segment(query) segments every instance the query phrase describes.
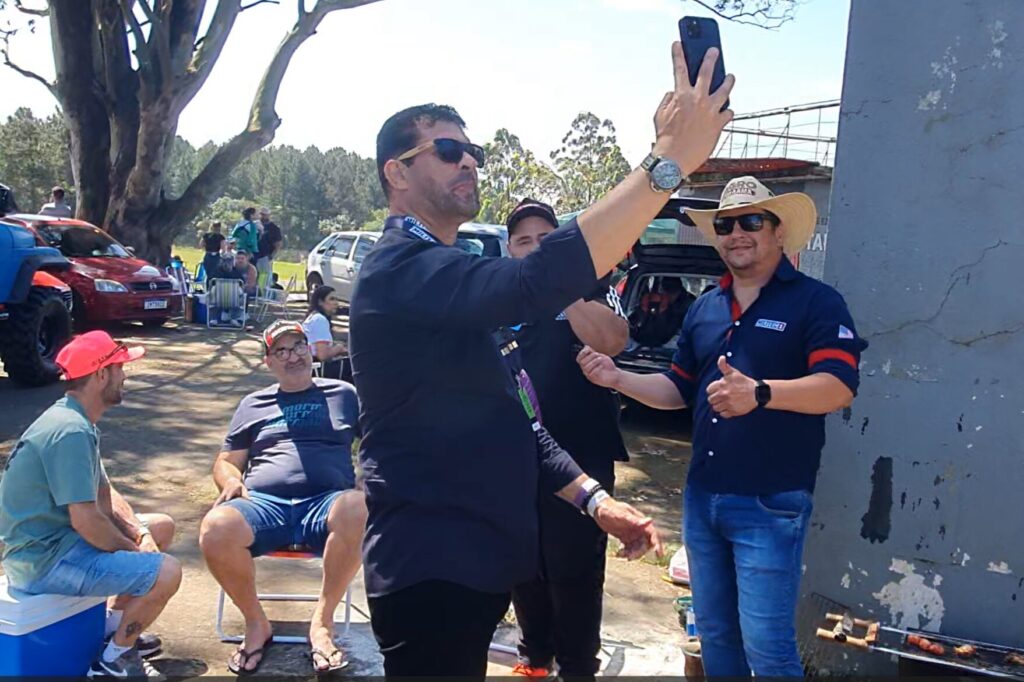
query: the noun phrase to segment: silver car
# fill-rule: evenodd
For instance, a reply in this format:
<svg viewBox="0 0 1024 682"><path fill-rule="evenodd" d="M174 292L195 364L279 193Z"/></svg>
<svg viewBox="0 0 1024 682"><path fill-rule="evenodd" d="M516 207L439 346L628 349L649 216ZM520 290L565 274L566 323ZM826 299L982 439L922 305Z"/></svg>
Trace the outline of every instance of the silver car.
<svg viewBox="0 0 1024 682"><path fill-rule="evenodd" d="M306 260L306 279L307 291L311 294L319 285L326 284L333 287L338 298L346 304L350 301L362 262L383 234L377 231L346 231L333 233L324 239L311 250ZM507 256L507 230L505 226L474 223L466 223L460 226L456 247L477 255L498 257Z"/></svg>

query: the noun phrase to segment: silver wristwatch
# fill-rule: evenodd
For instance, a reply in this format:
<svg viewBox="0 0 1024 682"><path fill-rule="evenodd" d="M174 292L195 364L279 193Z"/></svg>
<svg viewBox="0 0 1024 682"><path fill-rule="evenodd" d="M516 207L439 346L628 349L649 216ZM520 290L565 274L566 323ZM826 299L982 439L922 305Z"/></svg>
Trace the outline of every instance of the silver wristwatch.
<svg viewBox="0 0 1024 682"><path fill-rule="evenodd" d="M658 192L673 193L688 180L677 163L665 157L660 157L649 154L639 166L648 173L652 189Z"/></svg>

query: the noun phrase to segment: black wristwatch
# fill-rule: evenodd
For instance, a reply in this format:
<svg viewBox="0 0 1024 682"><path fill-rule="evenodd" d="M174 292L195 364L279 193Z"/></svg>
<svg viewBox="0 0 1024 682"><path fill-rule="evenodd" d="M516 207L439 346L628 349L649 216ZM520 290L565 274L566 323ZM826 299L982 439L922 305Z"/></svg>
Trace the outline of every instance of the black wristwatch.
<svg viewBox="0 0 1024 682"><path fill-rule="evenodd" d="M755 399L758 407L765 407L770 402L772 397L771 392L771 388L764 380L756 380L755 395Z"/></svg>

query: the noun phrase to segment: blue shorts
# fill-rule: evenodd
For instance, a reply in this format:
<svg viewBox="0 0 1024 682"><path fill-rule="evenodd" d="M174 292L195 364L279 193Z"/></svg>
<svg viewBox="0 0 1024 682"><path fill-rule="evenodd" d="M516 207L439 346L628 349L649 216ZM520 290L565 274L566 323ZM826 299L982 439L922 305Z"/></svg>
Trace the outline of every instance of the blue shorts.
<svg viewBox="0 0 1024 682"><path fill-rule="evenodd" d="M253 556L258 556L294 545L304 546L317 553L322 553L329 533L328 519L331 508L335 500L347 491L331 491L309 498L281 498L249 490L249 499L235 498L224 503L240 512L254 533L254 540L249 549Z"/></svg>
<svg viewBox="0 0 1024 682"><path fill-rule="evenodd" d="M165 556L161 553L124 551L106 552L98 549L79 538L69 551L58 559L48 573L21 589L29 594L51 594L106 597L120 595L142 596L151 590L159 574Z"/></svg>

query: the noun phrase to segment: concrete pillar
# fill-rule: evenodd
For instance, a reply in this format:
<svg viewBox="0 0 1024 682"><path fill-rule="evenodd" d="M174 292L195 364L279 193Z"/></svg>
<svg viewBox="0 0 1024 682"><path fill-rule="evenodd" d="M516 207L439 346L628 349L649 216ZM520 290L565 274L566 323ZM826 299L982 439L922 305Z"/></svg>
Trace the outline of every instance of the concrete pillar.
<svg viewBox="0 0 1024 682"><path fill-rule="evenodd" d="M1024 191L1024 3L1019 0L853 0L824 277L845 296L860 330L871 345L863 356L861 392L850 412L830 417L807 552L804 594L818 593L883 622L1024 648ZM836 656L826 666L834 672L892 672L887 656Z"/></svg>

